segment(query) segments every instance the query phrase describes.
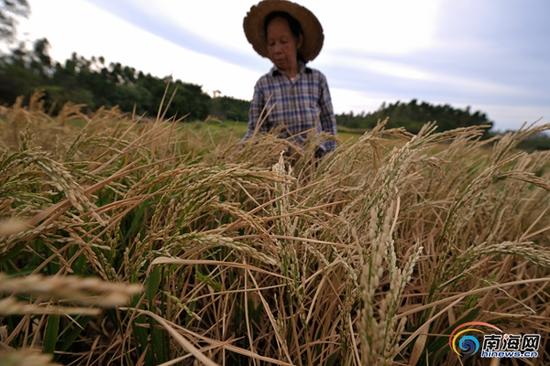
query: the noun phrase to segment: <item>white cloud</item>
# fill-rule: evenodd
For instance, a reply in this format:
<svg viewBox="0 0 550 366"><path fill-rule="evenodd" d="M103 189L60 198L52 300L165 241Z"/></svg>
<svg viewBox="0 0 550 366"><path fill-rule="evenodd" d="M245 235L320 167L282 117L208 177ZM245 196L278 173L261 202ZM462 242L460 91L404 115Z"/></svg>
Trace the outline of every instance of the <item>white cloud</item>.
<svg viewBox="0 0 550 366"><path fill-rule="evenodd" d="M339 88L331 88L330 91L335 113L347 113L351 111L358 112L371 112L377 110L384 101L388 101L387 96L370 93Z"/></svg>
<svg viewBox="0 0 550 366"><path fill-rule="evenodd" d="M437 16L439 9L439 2L435 0L396 0L374 1L341 0L336 3L332 1L307 0L302 2L318 15L325 29L331 32L325 31L327 49L343 49L385 54L405 54L429 47L435 43Z"/></svg>
<svg viewBox="0 0 550 366"><path fill-rule="evenodd" d="M366 57L344 56L339 56L338 54L332 53L330 65L346 68L347 67L356 70L368 71L384 75L400 78L418 80L429 80L433 78L431 74L416 67L396 62L376 60Z"/></svg>
<svg viewBox="0 0 550 366"><path fill-rule="evenodd" d="M512 106L500 105L480 105L475 108L480 109L488 114L489 119L494 120L495 124L494 129L502 131L506 130L517 129L524 123L530 124L537 121L537 124L550 123L550 107L543 107L535 105Z"/></svg>
<svg viewBox="0 0 550 366"><path fill-rule="evenodd" d="M494 82L478 79L457 76L435 72L399 62L377 60L366 57L345 55L347 56L342 56L332 53L330 65L337 65L340 67L347 67L356 70L361 70L397 78L404 79L421 81L444 85L449 90L469 90L481 93L496 95L527 95L527 91L501 83Z"/></svg>
<svg viewBox="0 0 550 366"><path fill-rule="evenodd" d="M248 44L242 28L243 17L249 9L257 1L243 0L237 1L215 0L190 1L168 0L154 0L154 7L149 0L133 0L132 4L151 16L178 28L194 34L199 37L221 46L255 55L254 51Z"/></svg>

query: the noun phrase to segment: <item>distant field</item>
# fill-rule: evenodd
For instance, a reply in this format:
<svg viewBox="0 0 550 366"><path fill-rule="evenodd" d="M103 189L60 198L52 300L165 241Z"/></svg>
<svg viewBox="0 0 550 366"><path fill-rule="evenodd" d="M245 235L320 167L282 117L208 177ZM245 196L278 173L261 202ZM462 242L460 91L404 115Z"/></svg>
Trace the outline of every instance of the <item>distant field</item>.
<svg viewBox="0 0 550 366"><path fill-rule="evenodd" d="M550 126L544 126L499 137L491 145L477 139L484 131L476 127L437 133L434 125L426 125L417 136L380 125L364 134L340 130L338 148L320 161L313 160L314 143L287 159L279 154L289 143L268 134L243 145L235 143L245 134L247 124L234 122L138 123L115 111L103 110L89 117L69 108L53 119L34 105L31 110L15 108L0 110L0 364L17 365L148 365L457 365L468 350L463 344L460 357L449 346L449 336L458 327L472 321L489 323L510 334L531 333L541 335L538 358L529 362L518 359L517 365L549 365L550 241L550 152L521 153L516 146L522 140ZM465 362L472 365L487 365L476 353Z"/></svg>
<svg viewBox="0 0 550 366"><path fill-rule="evenodd" d="M211 120L207 121L184 121L177 124L179 130L191 136L194 136L201 140L205 138L211 143L216 143L220 141L229 139L235 141L240 140L245 134L247 130L247 122ZM338 130L337 137L341 142L357 140L359 136L365 132L364 130L354 129L338 126ZM75 119L68 122L74 126L83 127L86 121L79 119Z"/></svg>
<svg viewBox="0 0 550 366"><path fill-rule="evenodd" d="M199 121L193 122L185 122L181 123L182 130L191 133L204 134L207 136L211 136L214 141L219 138L226 138L229 136L230 138L239 139L243 137L247 130L247 125L245 122L227 121L209 121L207 122ZM342 127L338 127L338 138L344 141L356 139L365 131L362 130L358 130Z"/></svg>

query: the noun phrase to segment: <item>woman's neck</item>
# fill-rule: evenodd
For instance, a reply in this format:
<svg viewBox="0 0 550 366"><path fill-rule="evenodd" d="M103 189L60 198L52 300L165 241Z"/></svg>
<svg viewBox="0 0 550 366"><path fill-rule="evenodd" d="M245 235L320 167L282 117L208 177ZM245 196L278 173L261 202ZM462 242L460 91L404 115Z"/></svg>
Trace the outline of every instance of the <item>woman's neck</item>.
<svg viewBox="0 0 550 366"><path fill-rule="evenodd" d="M299 69L299 65L297 62L296 64L290 67L289 69L285 70L280 70L290 79L295 79L298 74Z"/></svg>
<svg viewBox="0 0 550 366"><path fill-rule="evenodd" d="M288 78L292 80L296 78L297 74L297 72L295 71L293 72L286 72L285 74Z"/></svg>

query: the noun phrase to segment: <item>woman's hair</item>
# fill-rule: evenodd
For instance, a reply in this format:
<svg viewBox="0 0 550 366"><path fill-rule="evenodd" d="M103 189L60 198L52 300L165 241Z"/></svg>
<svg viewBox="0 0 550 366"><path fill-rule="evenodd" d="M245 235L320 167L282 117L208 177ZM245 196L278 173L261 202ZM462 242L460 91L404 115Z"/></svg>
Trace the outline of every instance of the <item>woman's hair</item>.
<svg viewBox="0 0 550 366"><path fill-rule="evenodd" d="M264 21L264 28L263 26L264 34L264 38L267 42L267 29L269 24L273 19L278 18L282 18L286 20L289 25L291 32L297 41L303 34L303 31L300 23L296 19L286 12L280 11L275 11L267 15ZM298 49L297 55L299 60L305 63L303 58L301 54Z"/></svg>
<svg viewBox="0 0 550 366"><path fill-rule="evenodd" d="M267 15L264 21L264 37L267 38L267 29L269 24L273 19L277 18L281 18L285 19L288 23L293 36L297 39L303 34L302 28L300 23L296 19L286 12L280 11L275 11Z"/></svg>

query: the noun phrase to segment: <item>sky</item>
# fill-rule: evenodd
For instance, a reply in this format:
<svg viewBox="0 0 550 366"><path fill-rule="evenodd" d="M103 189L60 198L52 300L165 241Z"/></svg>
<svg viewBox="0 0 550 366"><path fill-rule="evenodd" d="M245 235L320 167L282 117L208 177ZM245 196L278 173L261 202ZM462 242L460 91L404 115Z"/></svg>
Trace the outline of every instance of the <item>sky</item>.
<svg viewBox="0 0 550 366"><path fill-rule="evenodd" d="M546 0L331 0L303 0L299 2L314 12L324 28L325 41L321 54L308 65L322 71L327 77L336 113L374 111L384 102L416 100L484 111L493 122L496 130L517 129L525 122L550 122L550 22L546 19L550 13L550 1ZM255 82L272 67L270 61L256 54L244 36L241 23L247 11L258 1L240 0L47 0L29 0L31 16L19 24L19 35L28 39L47 38L51 45L50 55L62 62L74 52L86 57L104 56L108 62L118 62L160 77L170 75L183 81L199 84L207 94L219 89L225 95L247 100L251 99Z"/></svg>

